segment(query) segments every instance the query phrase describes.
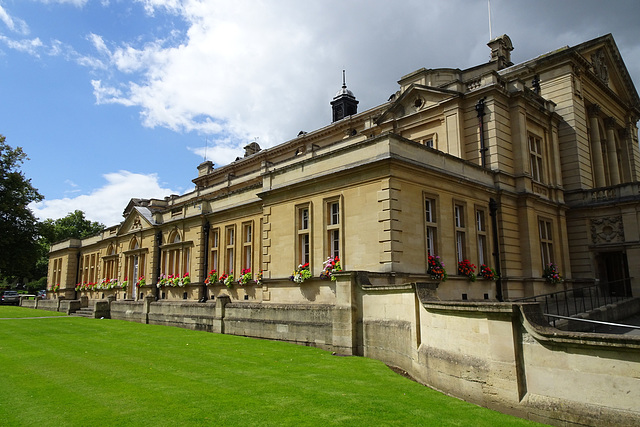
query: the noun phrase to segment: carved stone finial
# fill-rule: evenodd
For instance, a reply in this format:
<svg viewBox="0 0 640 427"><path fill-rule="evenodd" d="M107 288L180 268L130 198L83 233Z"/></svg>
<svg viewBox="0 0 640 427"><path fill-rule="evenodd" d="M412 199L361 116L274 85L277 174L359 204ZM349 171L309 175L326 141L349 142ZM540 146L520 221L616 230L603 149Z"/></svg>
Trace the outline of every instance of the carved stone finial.
<svg viewBox="0 0 640 427"><path fill-rule="evenodd" d="M511 52L514 49L511 40L506 34L501 36L497 37L492 40L487 44L491 50L491 57L490 62L497 62L499 69L505 68L513 65L510 58Z"/></svg>

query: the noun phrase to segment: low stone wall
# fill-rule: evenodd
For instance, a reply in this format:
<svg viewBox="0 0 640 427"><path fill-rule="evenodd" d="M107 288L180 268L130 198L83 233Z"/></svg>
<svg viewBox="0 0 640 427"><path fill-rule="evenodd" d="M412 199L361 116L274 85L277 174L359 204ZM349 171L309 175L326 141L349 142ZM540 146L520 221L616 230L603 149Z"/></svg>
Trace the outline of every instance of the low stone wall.
<svg viewBox="0 0 640 427"><path fill-rule="evenodd" d="M225 306L224 333L229 334L292 342L333 350L333 305L274 304L240 303L230 303Z"/></svg>
<svg viewBox="0 0 640 427"><path fill-rule="evenodd" d="M29 308L35 309L37 300L35 299L20 298L20 306L24 307Z"/></svg>
<svg viewBox="0 0 640 427"><path fill-rule="evenodd" d="M133 321L141 323L147 323L147 308L148 304L144 301L122 300L118 300L110 302L110 318L115 319Z"/></svg>
<svg viewBox="0 0 640 427"><path fill-rule="evenodd" d="M220 324L222 320L216 313L216 303L212 301L206 303L171 301L159 301L149 303L148 319L148 323L156 325L176 326L189 329L206 331L211 332L220 332L221 328Z"/></svg>
<svg viewBox="0 0 640 427"><path fill-rule="evenodd" d="M37 306L38 310L39 309L50 311L58 311L59 306L59 302L63 300L59 299L48 299L46 300L39 300Z"/></svg>
<svg viewBox="0 0 640 427"><path fill-rule="evenodd" d="M558 331L548 326L538 306L520 306L523 329L521 333L521 386L525 393L522 403L528 408L528 417L554 424L562 422L590 425L640 426L640 413L638 402L640 391L640 336L616 335Z"/></svg>

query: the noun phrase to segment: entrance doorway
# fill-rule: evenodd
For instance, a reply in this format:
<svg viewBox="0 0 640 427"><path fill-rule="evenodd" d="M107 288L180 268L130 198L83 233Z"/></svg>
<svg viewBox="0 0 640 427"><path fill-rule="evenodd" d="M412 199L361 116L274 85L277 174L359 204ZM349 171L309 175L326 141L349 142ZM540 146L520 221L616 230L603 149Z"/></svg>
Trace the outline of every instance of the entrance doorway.
<svg viewBox="0 0 640 427"><path fill-rule="evenodd" d="M618 297L631 296L631 287L628 270L628 265L626 253L619 251L614 252L603 252L598 254L597 261L599 277L601 282L601 290L605 295Z"/></svg>

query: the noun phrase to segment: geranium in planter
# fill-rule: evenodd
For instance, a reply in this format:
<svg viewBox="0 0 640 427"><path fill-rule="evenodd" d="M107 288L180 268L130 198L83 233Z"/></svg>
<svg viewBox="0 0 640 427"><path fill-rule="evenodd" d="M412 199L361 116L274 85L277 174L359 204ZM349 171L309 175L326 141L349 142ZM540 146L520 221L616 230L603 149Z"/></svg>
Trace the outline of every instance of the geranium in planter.
<svg viewBox="0 0 640 427"><path fill-rule="evenodd" d="M553 284L557 284L563 282L563 277L559 273L557 266L553 263L549 263L545 268L542 276L548 283Z"/></svg>
<svg viewBox="0 0 640 427"><path fill-rule="evenodd" d="M166 275L164 274L162 274L159 278L158 282L157 283L157 287L160 288L160 287L168 285L168 279Z"/></svg>
<svg viewBox="0 0 640 427"><path fill-rule="evenodd" d="M190 276L188 272L186 272L180 280L181 286L185 286L190 284L191 282Z"/></svg>
<svg viewBox="0 0 640 427"><path fill-rule="evenodd" d="M475 275L476 266L469 261L470 260L465 259L465 260L459 262L458 265L458 274L461 275L466 276L470 281L474 282L476 279L476 273Z"/></svg>
<svg viewBox="0 0 640 427"><path fill-rule="evenodd" d="M323 270L320 274L320 278L324 280L330 279L335 282L336 278L333 274L334 272L338 272L342 271L340 260L338 256L333 257L329 256L323 264Z"/></svg>
<svg viewBox="0 0 640 427"><path fill-rule="evenodd" d="M479 275L484 279L492 281L496 280L497 276L495 270L485 264L481 264L480 271Z"/></svg>
<svg viewBox="0 0 640 427"><path fill-rule="evenodd" d="M231 271L231 274L230 274L224 278L224 281L221 277L221 281L229 288L233 287L234 277Z"/></svg>
<svg viewBox="0 0 640 427"><path fill-rule="evenodd" d="M145 286L146 282L144 276L140 276L136 282L136 286L140 287L141 286Z"/></svg>
<svg viewBox="0 0 640 427"><path fill-rule="evenodd" d="M298 266L298 268L294 271L290 277L290 279L296 283L301 284L306 280L312 277L312 275L309 269L309 263L305 263Z"/></svg>
<svg viewBox="0 0 640 427"><path fill-rule="evenodd" d="M205 280L205 284L215 284L218 280L218 275L216 269L212 269Z"/></svg>
<svg viewBox="0 0 640 427"><path fill-rule="evenodd" d="M252 278L251 270L249 269L243 269L241 273L241 275L238 280L239 285L246 285Z"/></svg>
<svg viewBox="0 0 640 427"><path fill-rule="evenodd" d="M444 263L439 256L435 256L429 255L428 258L428 269L427 273L431 276L431 278L435 280L446 281L448 276L445 267Z"/></svg>

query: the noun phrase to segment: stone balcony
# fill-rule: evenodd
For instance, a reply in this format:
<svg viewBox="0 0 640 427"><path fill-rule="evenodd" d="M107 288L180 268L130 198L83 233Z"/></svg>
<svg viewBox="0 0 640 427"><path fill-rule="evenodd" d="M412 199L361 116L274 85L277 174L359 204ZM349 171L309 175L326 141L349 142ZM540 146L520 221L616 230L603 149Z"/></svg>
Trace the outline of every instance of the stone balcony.
<svg viewBox="0 0 640 427"><path fill-rule="evenodd" d="M633 182L607 187L601 187L593 189L575 190L565 192L565 203L571 207L577 207L594 206L634 201L640 201L640 182Z"/></svg>

